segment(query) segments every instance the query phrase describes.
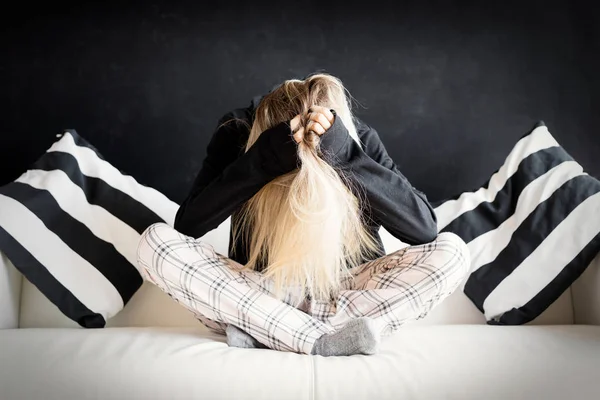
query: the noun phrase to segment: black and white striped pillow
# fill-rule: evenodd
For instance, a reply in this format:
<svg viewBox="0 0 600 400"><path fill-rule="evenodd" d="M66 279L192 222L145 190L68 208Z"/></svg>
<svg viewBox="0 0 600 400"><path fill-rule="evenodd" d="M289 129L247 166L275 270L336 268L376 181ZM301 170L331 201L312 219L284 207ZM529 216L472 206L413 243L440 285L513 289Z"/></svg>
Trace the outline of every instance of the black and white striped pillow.
<svg viewBox="0 0 600 400"><path fill-rule="evenodd" d="M130 176L125 175L103 159L93 146L72 130L66 132L30 169L16 180L0 188L0 249L12 262L18 270L67 316L86 328L104 327L107 320L120 311L142 284L142 276L137 268L136 256L137 244L141 233L152 223L162 221L172 224L178 206L155 189L142 185Z"/></svg>
<svg viewBox="0 0 600 400"><path fill-rule="evenodd" d="M457 233L468 244L472 259L472 271L464 287L464 292L485 315L489 324L522 324L533 320L555 301L581 274L600 250L600 181L586 174L581 167L556 141L543 123L539 123L533 130L518 141L500 169L477 191L465 193L436 207L439 230Z"/></svg>

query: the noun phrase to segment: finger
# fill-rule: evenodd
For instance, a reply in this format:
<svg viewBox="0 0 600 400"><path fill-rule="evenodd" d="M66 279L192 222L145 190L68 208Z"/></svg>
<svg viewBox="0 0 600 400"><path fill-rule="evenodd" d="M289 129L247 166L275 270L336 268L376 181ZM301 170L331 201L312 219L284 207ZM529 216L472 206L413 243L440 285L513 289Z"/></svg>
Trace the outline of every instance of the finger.
<svg viewBox="0 0 600 400"><path fill-rule="evenodd" d="M294 140L298 143L302 142L302 141L304 137L304 128L302 127L300 127L293 135Z"/></svg>
<svg viewBox="0 0 600 400"><path fill-rule="evenodd" d="M310 120L307 125L307 129L308 131L312 131L317 134L319 135L323 135L325 132L326 130L320 123Z"/></svg>
<svg viewBox="0 0 600 400"><path fill-rule="evenodd" d="M317 122L326 130L330 128L331 127L331 123L324 114L323 114L319 112L312 112L309 117L309 119L315 122Z"/></svg>
<svg viewBox="0 0 600 400"><path fill-rule="evenodd" d="M325 115L325 116L330 123L332 125L335 117L329 108L321 106L312 106L311 109L313 112L317 112Z"/></svg>
<svg viewBox="0 0 600 400"><path fill-rule="evenodd" d="M296 132L302 119L302 115L299 114L290 121L290 127L292 132Z"/></svg>

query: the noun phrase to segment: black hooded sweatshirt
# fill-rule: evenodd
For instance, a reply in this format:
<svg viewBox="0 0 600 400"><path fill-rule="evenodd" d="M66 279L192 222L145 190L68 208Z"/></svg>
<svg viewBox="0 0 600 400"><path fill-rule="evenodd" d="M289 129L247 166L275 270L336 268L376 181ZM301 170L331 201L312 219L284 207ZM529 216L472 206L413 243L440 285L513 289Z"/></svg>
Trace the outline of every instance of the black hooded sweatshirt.
<svg viewBox="0 0 600 400"><path fill-rule="evenodd" d="M198 238L217 227L230 216L235 220L237 212L243 204L274 178L292 171L298 167L297 145L293 138L288 120L263 132L253 146L245 153L245 147L253 121L255 110L260 98L254 98L249 107L232 110L221 118L207 148L205 159L188 195L177 212L174 228L183 234ZM321 138L320 148L327 162L353 180L354 185L360 188L366 201L362 208L363 216L368 229L378 243L378 257L385 254L378 231L381 226L402 242L412 245L432 242L438 234L435 212L424 194L413 187L391 159L375 130L355 117L357 133L362 146L352 139L340 118L335 114L334 122ZM241 264L247 264L249 252L239 240L234 242L230 234L229 257Z"/></svg>

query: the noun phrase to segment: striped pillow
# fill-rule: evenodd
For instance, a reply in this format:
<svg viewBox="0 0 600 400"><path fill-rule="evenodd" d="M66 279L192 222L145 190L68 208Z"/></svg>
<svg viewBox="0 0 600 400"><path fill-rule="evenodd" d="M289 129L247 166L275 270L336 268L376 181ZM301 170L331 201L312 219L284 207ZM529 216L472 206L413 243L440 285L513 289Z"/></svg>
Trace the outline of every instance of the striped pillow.
<svg viewBox="0 0 600 400"><path fill-rule="evenodd" d="M456 233L468 244L472 258L472 271L464 287L464 292L484 314L489 324L513 325L526 323L537 317L559 297L581 274L600 250L600 182L584 172L582 168L556 141L542 122L518 141L502 166L483 187L474 192L465 193L436 207L439 231Z"/></svg>
<svg viewBox="0 0 600 400"><path fill-rule="evenodd" d="M103 159L97 150L72 130L66 132L31 168L14 182L0 188L0 249L12 262L19 271L68 317L87 328L104 327L107 320L120 311L142 284L142 277L137 268L136 256L137 244L141 233L152 223L162 221L172 224L177 208L176 204L154 189L142 185L130 176L124 175Z"/></svg>

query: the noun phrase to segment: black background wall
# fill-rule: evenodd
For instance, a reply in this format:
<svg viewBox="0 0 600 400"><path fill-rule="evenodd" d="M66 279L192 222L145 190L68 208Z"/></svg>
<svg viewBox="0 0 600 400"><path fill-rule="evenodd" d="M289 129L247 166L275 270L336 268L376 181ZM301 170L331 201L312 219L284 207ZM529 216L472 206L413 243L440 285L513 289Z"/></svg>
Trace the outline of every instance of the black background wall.
<svg viewBox="0 0 600 400"><path fill-rule="evenodd" d="M378 130L392 157L415 186L435 201L479 185L497 169L515 142L538 120L544 120L555 137L592 175L600 176L600 80L600 30L597 10L573 1L498 2L466 1L363 2L359 5L336 1L269 4L245 1L176 3L164 1L126 5L26 5L2 13L0 75L0 185L19 176L55 139L64 128L74 128L101 151L106 159L142 182L156 187L174 200L181 201L201 163L207 143L219 117L231 108L247 105L252 96L263 93L286 78L300 78L313 71L326 71L341 78L357 101L356 113Z"/></svg>

